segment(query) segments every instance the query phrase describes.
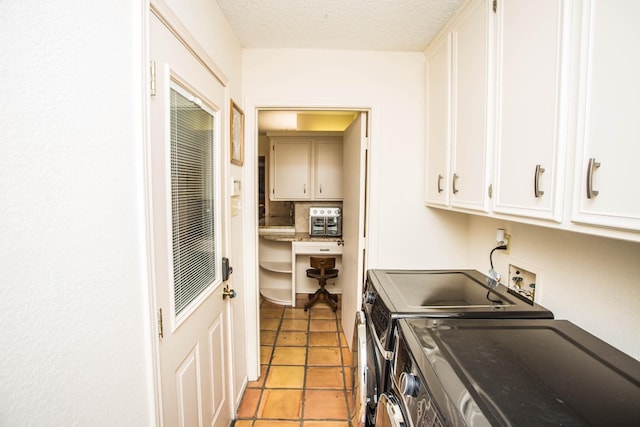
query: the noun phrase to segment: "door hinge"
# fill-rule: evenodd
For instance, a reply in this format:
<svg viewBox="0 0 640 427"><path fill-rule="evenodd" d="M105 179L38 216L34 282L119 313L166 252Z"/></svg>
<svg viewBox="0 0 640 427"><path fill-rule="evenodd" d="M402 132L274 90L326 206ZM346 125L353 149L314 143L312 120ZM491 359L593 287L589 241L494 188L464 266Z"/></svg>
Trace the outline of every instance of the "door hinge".
<svg viewBox="0 0 640 427"><path fill-rule="evenodd" d="M158 334L159 338L163 338L163 321L162 308L159 308L158 313Z"/></svg>
<svg viewBox="0 0 640 427"><path fill-rule="evenodd" d="M497 13L497 0L493 0L493 12L496 13Z"/></svg>
<svg viewBox="0 0 640 427"><path fill-rule="evenodd" d="M157 83L156 80L156 65L155 61L151 61L150 66L150 96L156 96Z"/></svg>
<svg viewBox="0 0 640 427"><path fill-rule="evenodd" d="M491 200L492 196L492 184L490 184L488 188L488 196Z"/></svg>

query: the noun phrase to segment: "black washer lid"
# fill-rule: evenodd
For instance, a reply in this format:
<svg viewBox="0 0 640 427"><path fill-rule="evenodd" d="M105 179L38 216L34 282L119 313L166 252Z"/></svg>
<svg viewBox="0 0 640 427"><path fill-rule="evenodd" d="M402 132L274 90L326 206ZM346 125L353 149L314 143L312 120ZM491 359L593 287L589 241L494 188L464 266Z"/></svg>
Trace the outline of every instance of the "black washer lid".
<svg viewBox="0 0 640 427"><path fill-rule="evenodd" d="M409 324L418 332L418 337L432 355L434 343L468 389L483 413L497 425L539 426L550 425L640 426L640 363L567 321L548 320L410 320Z"/></svg>

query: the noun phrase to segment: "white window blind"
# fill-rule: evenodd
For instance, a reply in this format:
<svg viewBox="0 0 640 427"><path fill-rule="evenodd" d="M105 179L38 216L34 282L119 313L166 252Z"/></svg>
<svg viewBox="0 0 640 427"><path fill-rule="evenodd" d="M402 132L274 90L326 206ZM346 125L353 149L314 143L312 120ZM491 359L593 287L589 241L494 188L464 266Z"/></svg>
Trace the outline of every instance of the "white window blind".
<svg viewBox="0 0 640 427"><path fill-rule="evenodd" d="M170 105L171 137L171 190L174 298L176 315L182 311L216 280L216 270L214 200L214 117L201 106L197 99L172 88Z"/></svg>

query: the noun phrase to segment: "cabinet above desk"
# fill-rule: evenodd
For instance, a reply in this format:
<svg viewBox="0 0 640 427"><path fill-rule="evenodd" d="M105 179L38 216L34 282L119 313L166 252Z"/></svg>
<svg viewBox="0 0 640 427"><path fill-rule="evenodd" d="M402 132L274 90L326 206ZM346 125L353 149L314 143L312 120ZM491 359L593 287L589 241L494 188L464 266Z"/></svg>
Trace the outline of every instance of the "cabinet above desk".
<svg viewBox="0 0 640 427"><path fill-rule="evenodd" d="M294 200L342 200L342 187L343 151L342 137L327 132L328 136L298 134L294 136L283 136L273 137L270 133L269 168L269 197L271 201Z"/></svg>

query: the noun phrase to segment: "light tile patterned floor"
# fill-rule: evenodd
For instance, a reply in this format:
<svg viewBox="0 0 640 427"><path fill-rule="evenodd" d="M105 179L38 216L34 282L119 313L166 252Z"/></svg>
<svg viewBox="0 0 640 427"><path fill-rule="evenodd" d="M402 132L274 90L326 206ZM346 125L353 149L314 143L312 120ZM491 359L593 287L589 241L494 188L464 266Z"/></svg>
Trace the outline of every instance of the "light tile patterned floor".
<svg viewBox="0 0 640 427"><path fill-rule="evenodd" d="M261 327L261 374L259 380L248 384L239 408L234 427L349 427L348 406L348 386L350 382L351 356L340 323L339 315L323 304L316 305L308 311L263 302L260 311Z"/></svg>

